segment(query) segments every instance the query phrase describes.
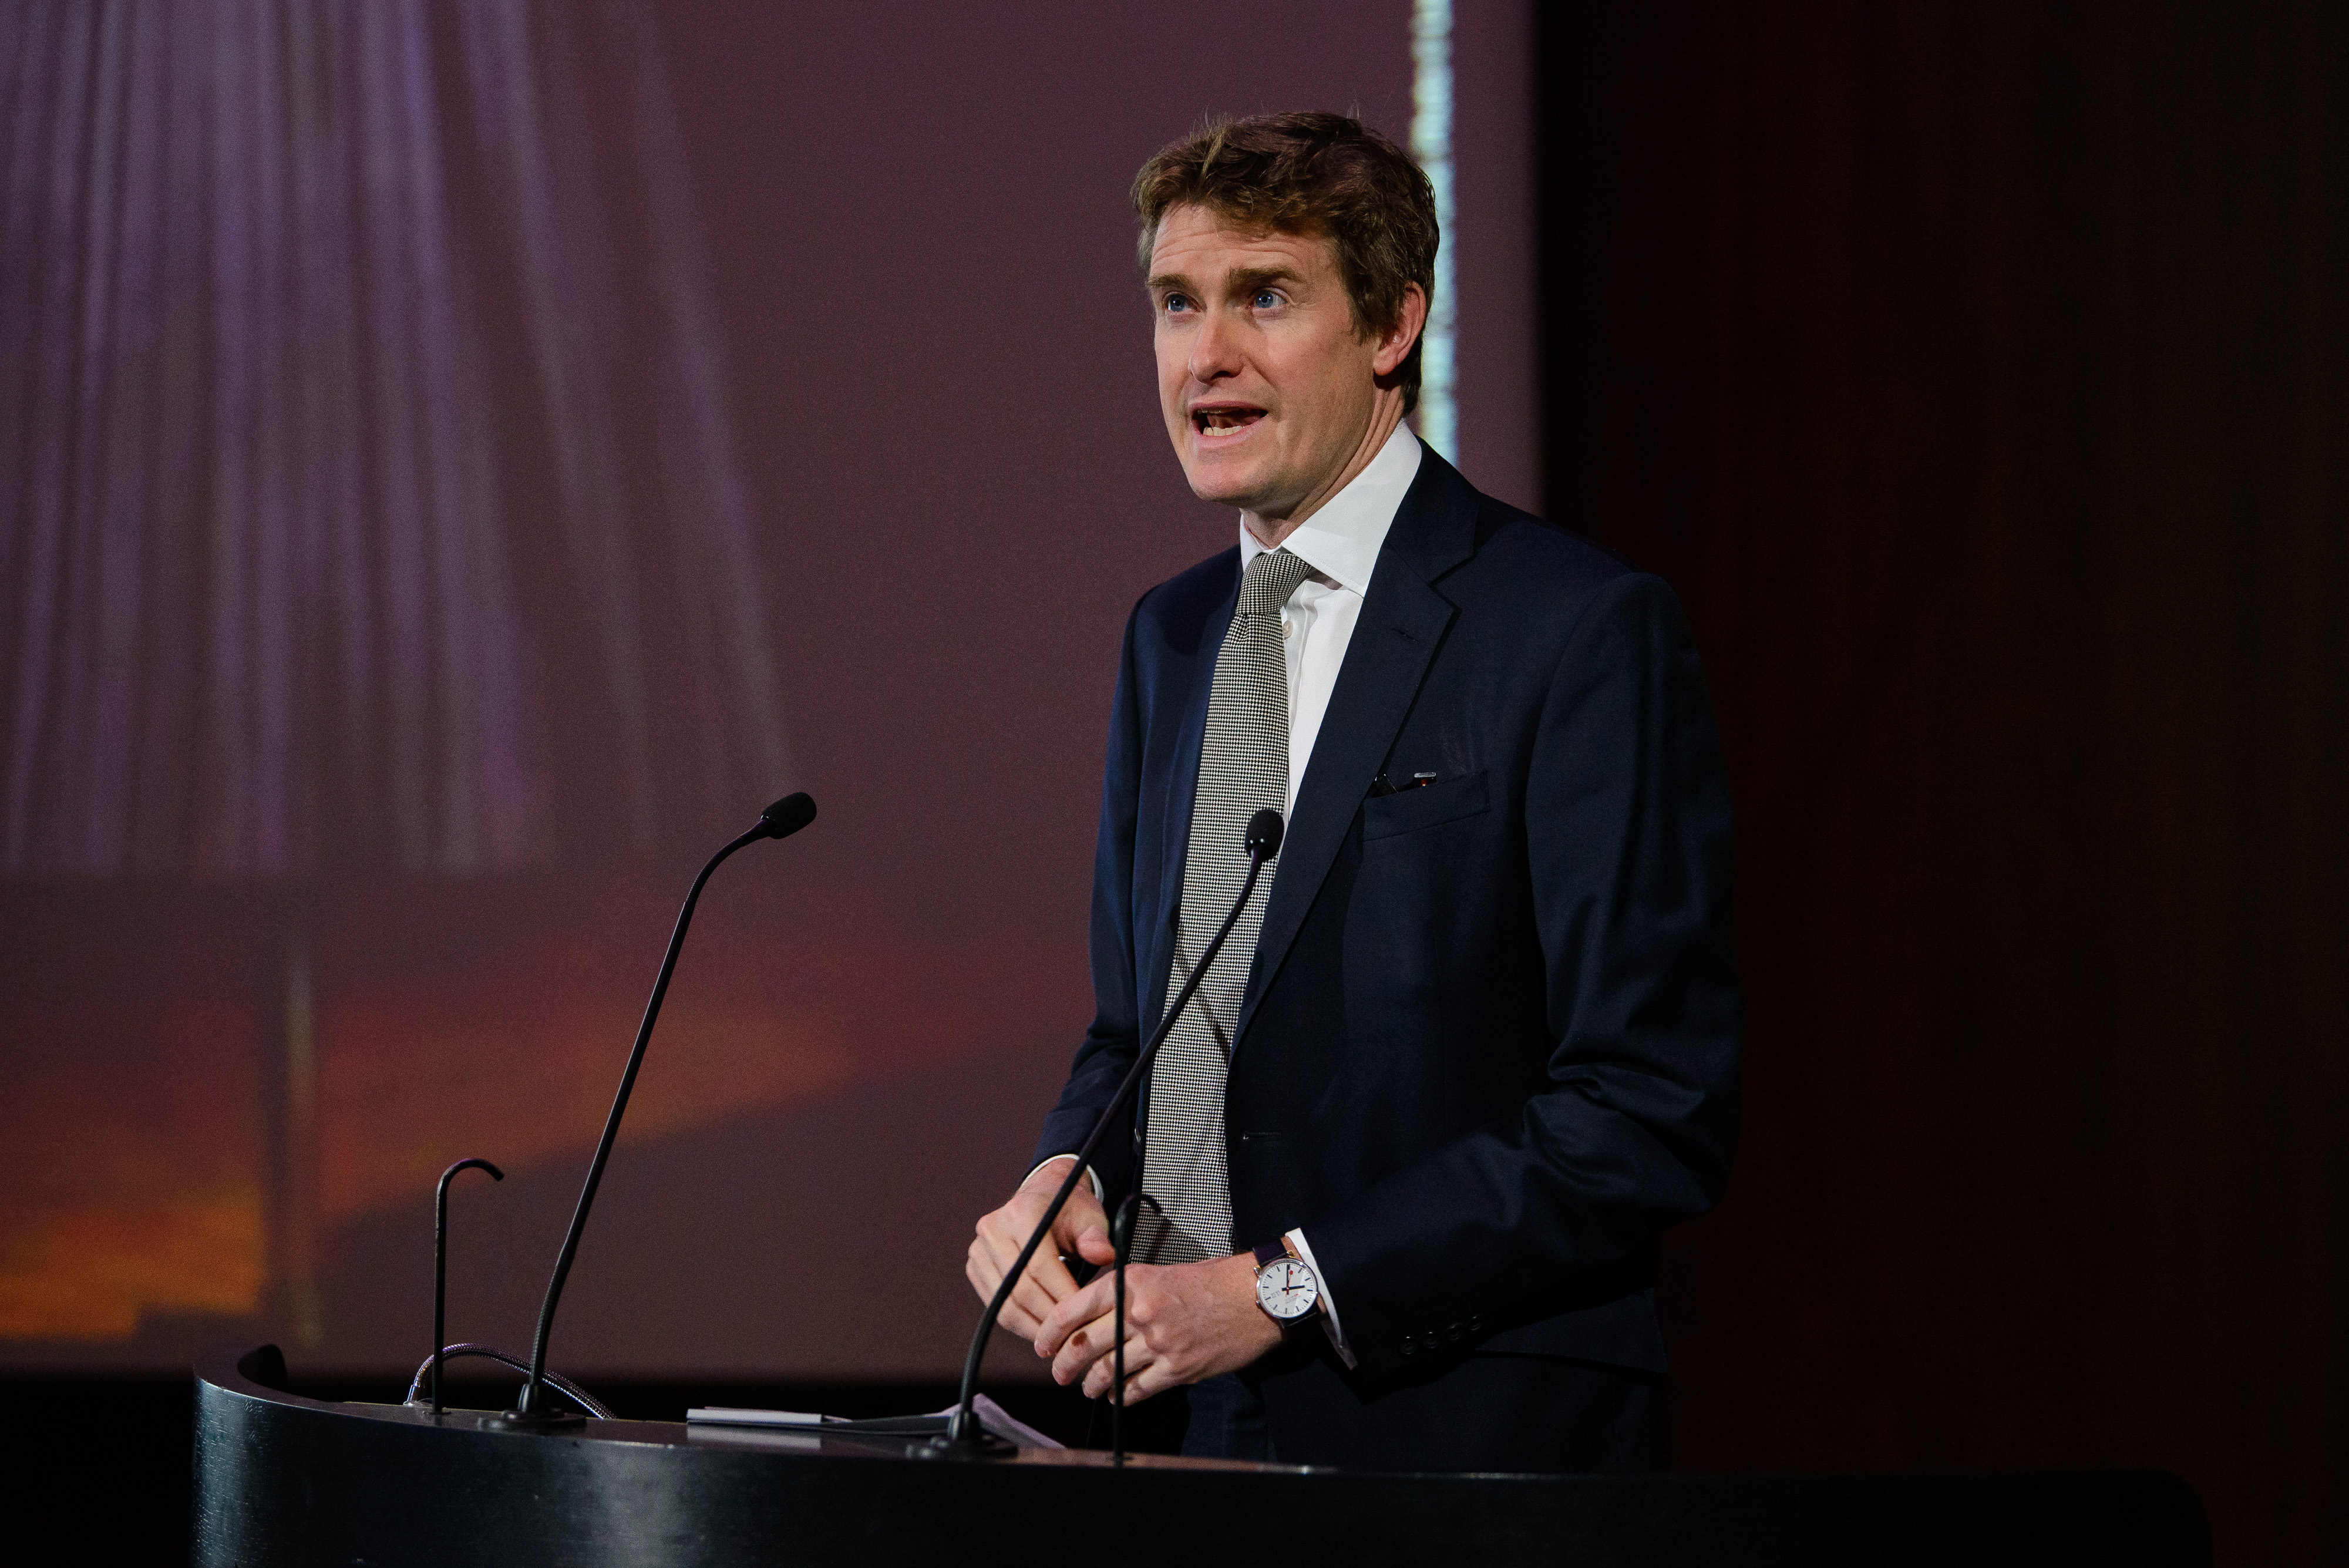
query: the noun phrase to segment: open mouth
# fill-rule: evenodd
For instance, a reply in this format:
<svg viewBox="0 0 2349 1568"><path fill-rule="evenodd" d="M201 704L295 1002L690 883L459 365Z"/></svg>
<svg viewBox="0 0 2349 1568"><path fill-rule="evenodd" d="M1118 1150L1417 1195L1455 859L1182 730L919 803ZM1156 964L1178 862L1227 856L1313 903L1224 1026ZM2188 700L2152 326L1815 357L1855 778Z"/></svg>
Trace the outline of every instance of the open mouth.
<svg viewBox="0 0 2349 1568"><path fill-rule="evenodd" d="M1204 438L1236 435L1265 418L1265 410L1251 405L1231 404L1195 405L1189 411L1195 432Z"/></svg>

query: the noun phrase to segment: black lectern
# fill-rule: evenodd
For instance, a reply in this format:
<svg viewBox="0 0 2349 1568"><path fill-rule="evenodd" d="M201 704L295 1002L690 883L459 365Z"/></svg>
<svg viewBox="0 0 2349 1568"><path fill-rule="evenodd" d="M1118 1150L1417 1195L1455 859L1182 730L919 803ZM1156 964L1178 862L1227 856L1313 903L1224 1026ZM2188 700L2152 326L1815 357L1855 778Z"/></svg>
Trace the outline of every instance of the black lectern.
<svg viewBox="0 0 2349 1568"><path fill-rule="evenodd" d="M196 1368L194 1562L204 1566L345 1563L528 1568L540 1564L924 1564L1009 1561L1218 1563L1553 1563L1597 1565L1985 1565L2127 1564L2155 1568L2208 1568L2209 1539L2199 1501L2180 1480L2158 1472L1824 1477L1398 1475L1140 1457L1120 1470L1094 1452L1031 1450L999 1464L925 1462L895 1442L610 1419L548 1435L491 1428L473 1413L314 1400L285 1393L283 1356L271 1346L210 1357Z"/></svg>

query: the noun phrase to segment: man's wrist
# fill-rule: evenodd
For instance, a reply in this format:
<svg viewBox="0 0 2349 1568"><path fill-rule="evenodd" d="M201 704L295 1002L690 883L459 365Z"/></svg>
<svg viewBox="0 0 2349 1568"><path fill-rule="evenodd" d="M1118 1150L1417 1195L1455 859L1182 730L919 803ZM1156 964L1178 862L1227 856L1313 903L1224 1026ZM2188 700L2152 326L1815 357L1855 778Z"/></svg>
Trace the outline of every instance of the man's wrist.
<svg viewBox="0 0 2349 1568"><path fill-rule="evenodd" d="M1037 1176L1063 1160L1074 1160L1077 1157L1073 1154L1061 1154L1047 1158L1032 1168L1020 1185L1023 1189L1036 1180ZM1085 1174L1096 1201L1105 1202L1103 1185L1097 1172L1087 1165ZM1056 1190L1060 1181L1066 1179L1066 1171L1061 1171L1051 1184Z"/></svg>
<svg viewBox="0 0 2349 1568"><path fill-rule="evenodd" d="M1238 1252L1223 1261L1230 1270L1230 1290L1237 1301L1245 1303L1246 1316L1257 1325L1253 1337L1258 1354L1268 1351L1283 1341L1284 1335L1280 1325L1264 1309L1257 1294L1256 1279L1257 1264L1252 1252Z"/></svg>

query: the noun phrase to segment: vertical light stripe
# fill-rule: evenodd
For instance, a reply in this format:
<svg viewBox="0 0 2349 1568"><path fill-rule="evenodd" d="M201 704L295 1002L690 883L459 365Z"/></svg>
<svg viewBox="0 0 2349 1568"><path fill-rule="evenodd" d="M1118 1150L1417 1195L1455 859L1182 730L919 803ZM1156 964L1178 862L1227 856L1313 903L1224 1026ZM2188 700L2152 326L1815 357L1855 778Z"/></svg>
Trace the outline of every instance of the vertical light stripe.
<svg viewBox="0 0 2349 1568"><path fill-rule="evenodd" d="M62 29L47 81L56 95L37 106L29 93L23 110L48 133L46 170L35 189L11 191L12 205L21 202L33 240L26 273L38 280L43 304L28 367L9 367L36 389L26 414L29 441L21 526L26 542L19 585L23 607L14 705L6 825L7 857L12 866L30 862L48 824L42 807L63 791L45 785L56 770L43 765L52 755L57 647L66 604L67 502L75 342L73 301L78 270L74 242L80 226L89 78L96 44L95 15L79 7L60 7Z"/></svg>
<svg viewBox="0 0 2349 1568"><path fill-rule="evenodd" d="M248 569L251 585L245 620L252 650L246 706L251 747L238 862L270 876L293 872L291 760L297 724L293 706L296 588L290 443L294 324L285 306L297 268L289 250L289 181L281 17L276 5L255 4L247 14L247 151L254 233L247 275L251 290L249 339L257 373L249 402Z"/></svg>
<svg viewBox="0 0 2349 1568"><path fill-rule="evenodd" d="M476 697L460 684L489 674L468 656L476 651L478 613L492 597L489 586L471 577L470 525L486 519L472 505L471 447L481 437L483 414L460 365L454 295L457 281L448 227L455 216L444 193L442 155L425 9L419 0L399 0L393 48L396 91L403 114L402 223L415 306L410 337L397 348L414 357L421 445L427 571L432 608L432 668L439 744L432 748L436 831L420 865L460 873L479 868L481 832L476 816L477 732L468 722Z"/></svg>
<svg viewBox="0 0 2349 1568"><path fill-rule="evenodd" d="M210 6L171 5L163 33L166 131L162 155L159 308L153 482L139 522L150 585L139 611L142 643L138 748L124 839L128 859L107 869L189 865L201 807L201 773L186 760L195 746L189 737L206 669L202 649L207 612L202 591L213 351L210 265L212 229L210 172L217 99L212 79L212 32L225 24Z"/></svg>
<svg viewBox="0 0 2349 1568"><path fill-rule="evenodd" d="M57 82L51 26L61 20L53 6L0 10L5 36L7 111L0 125L0 698L6 701L7 768L0 794L0 869L19 870L30 861L34 838L30 793L36 779L38 707L28 684L37 679L45 589L35 579L31 455L34 419L42 399L34 373L40 327L55 317L40 306L45 295L36 264L42 220L49 196L42 167L47 133L56 117L48 96Z"/></svg>
<svg viewBox="0 0 2349 1568"><path fill-rule="evenodd" d="M722 643L709 651L710 662L736 683L735 701L704 725L707 737L747 749L749 763L766 778L783 778L787 762L763 602L760 594L752 505L736 458L727 402L722 338L706 285L715 275L701 253L684 142L650 14L641 6L605 0L606 25L632 64L637 120L643 147L669 353L663 361L674 374L678 395L656 398L670 469L696 503L688 514L700 521L708 570L689 589L710 603ZM711 778L728 776L712 766Z"/></svg>
<svg viewBox="0 0 2349 1568"><path fill-rule="evenodd" d="M136 0L129 63L123 67L125 126L117 234L107 263L115 302L111 327L93 351L105 364L103 426L86 434L103 472L93 483L100 543L98 600L91 612L94 650L80 870L102 871L124 860L132 787L143 611L149 594L143 522L149 504L155 386L164 376L156 356L160 332L156 278L163 167L165 32L161 0Z"/></svg>
<svg viewBox="0 0 2349 1568"><path fill-rule="evenodd" d="M223 6L216 19L212 42L214 215L212 258L216 377L212 414L212 490L207 540L209 576L202 804L204 822L199 853L204 868L227 873L248 868L245 806L255 761L247 680L253 659L249 602L250 444L258 358L251 273L254 208L247 140L252 96L242 8Z"/></svg>
<svg viewBox="0 0 2349 1568"><path fill-rule="evenodd" d="M368 694L378 705L388 742L382 784L393 859L407 868L429 867L431 840L428 784L430 709L430 674L422 492L415 381L419 367L408 347L417 285L409 266L401 189L406 173L406 135L397 86L392 13L388 4L356 6L364 222L372 419L373 489L378 530L376 587L382 611L381 691Z"/></svg>
<svg viewBox="0 0 2349 1568"><path fill-rule="evenodd" d="M88 86L88 135L79 187L83 206L79 234L72 240L79 254L74 287L81 322L68 362L72 390L69 405L58 411L67 457L58 500L63 522L63 574L58 589L63 609L56 635L52 701L42 745L48 757L46 798L37 802L44 830L70 865L81 859L78 804L87 796L86 753L91 657L91 611L98 602L97 528L92 500L99 457L90 438L102 401L101 349L108 337L110 293L104 286L104 256L112 246L119 90L117 74L125 48L120 8L108 5L98 10L99 43Z"/></svg>
<svg viewBox="0 0 2349 1568"><path fill-rule="evenodd" d="M288 943L284 1020L285 1069L285 1124L279 1130L284 1177L280 1192L284 1310L290 1312L295 1341L306 1348L315 1348L324 1340L317 1236L319 1228L318 1050L312 958L306 936L297 926Z"/></svg>
<svg viewBox="0 0 2349 1568"><path fill-rule="evenodd" d="M326 835L369 842L383 832L375 792L365 785L378 768L368 702L331 702L337 674L344 691L374 692L376 626L369 586L359 420L363 400L359 370L360 322L349 89L339 66L347 54L348 30L340 0L305 0L290 7L287 53L295 179L297 336L297 504L303 522L302 594L318 610L301 625L302 820L295 844L301 864L314 864ZM336 709L333 733L324 714Z"/></svg>
<svg viewBox="0 0 2349 1568"><path fill-rule="evenodd" d="M1459 458L1455 384L1455 226L1453 153L1454 88L1452 67L1453 5L1450 0L1414 0L1413 23L1414 107L1410 148L1433 186L1442 240L1436 259L1434 294L1423 335L1422 385L1416 427L1422 439L1454 463Z"/></svg>
<svg viewBox="0 0 2349 1568"><path fill-rule="evenodd" d="M631 839L639 846L651 843L657 821L649 742L651 705L622 452L624 434L614 403L608 325L626 307L613 271L614 246L592 189L582 147L560 161L543 138L555 115L540 81L562 35L536 40L522 0L499 0L463 11L471 99L482 147L492 151L507 198L523 274L532 360L562 500L559 514L576 556L594 563L598 613L594 622L619 743L615 749Z"/></svg>

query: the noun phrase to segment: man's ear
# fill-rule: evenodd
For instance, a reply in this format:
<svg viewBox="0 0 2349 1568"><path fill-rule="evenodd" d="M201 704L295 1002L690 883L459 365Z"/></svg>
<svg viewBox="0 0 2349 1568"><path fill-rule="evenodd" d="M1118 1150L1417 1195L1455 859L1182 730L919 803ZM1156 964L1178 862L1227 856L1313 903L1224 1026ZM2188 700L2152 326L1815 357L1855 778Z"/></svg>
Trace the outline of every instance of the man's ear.
<svg viewBox="0 0 2349 1568"><path fill-rule="evenodd" d="M1401 310L1393 326L1381 336L1373 362L1374 374L1382 378L1393 374L1403 362L1424 327L1428 307L1427 296L1419 285L1407 284Z"/></svg>

